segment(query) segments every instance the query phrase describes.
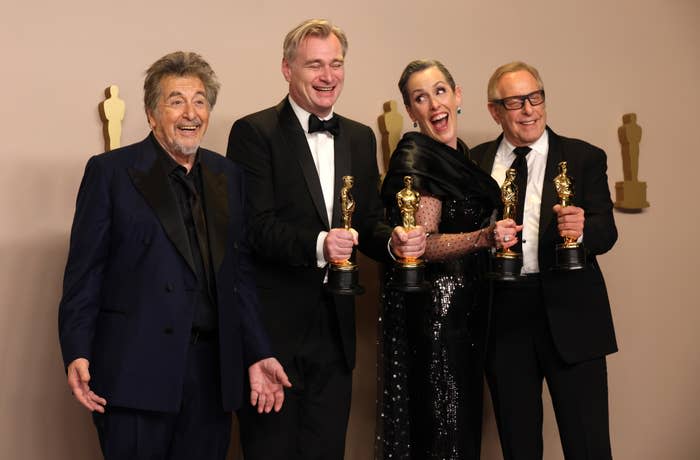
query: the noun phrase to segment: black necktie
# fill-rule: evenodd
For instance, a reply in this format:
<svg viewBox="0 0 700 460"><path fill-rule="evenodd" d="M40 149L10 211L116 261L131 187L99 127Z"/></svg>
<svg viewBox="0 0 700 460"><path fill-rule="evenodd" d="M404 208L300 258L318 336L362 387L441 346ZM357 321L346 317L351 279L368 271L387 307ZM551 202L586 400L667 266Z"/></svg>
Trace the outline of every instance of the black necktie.
<svg viewBox="0 0 700 460"><path fill-rule="evenodd" d="M526 195L527 181L528 177L527 154L531 151L530 147L524 146L526 147L516 147L512 152L517 156L510 167L516 170L516 176L515 181L518 191L518 199L516 211L516 223L521 224L523 223L524 211L524 206ZM522 252L522 233L521 237L517 244L512 249L516 252Z"/></svg>
<svg viewBox="0 0 700 460"><path fill-rule="evenodd" d="M339 132L338 118L334 114L330 119L326 120L320 120L315 114L311 114L309 118L309 127L308 132L310 133L326 131L332 135L337 136Z"/></svg>

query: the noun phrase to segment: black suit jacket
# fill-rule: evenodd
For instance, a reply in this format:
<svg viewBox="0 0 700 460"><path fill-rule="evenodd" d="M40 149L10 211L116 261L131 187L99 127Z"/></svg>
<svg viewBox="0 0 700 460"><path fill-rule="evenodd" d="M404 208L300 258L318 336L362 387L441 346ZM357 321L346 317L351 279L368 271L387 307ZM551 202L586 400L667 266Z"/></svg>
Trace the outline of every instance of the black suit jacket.
<svg viewBox="0 0 700 460"><path fill-rule="evenodd" d="M199 289L187 235L173 191L157 157L157 140L151 135L142 142L93 157L88 162L78 195L64 282L64 290L59 309L59 334L65 366L81 356L90 360L91 387L111 405L146 410L179 411L187 350L189 345L194 309L193 291ZM208 232L217 292L222 393L225 410L234 410L241 405L247 366L271 354L268 340L258 318L258 306L245 232L244 185L242 171L219 154L199 148Z"/></svg>
<svg viewBox="0 0 700 460"><path fill-rule="evenodd" d="M579 362L615 352L617 348L610 307L605 284L596 256L606 252L612 247L617 238L606 172L607 168L605 151L583 141L559 136L548 127L549 145L542 195L540 214L538 258L546 310L555 346L564 360L569 363ZM568 167L568 175L574 179L574 205L583 208L585 212L583 243L587 252L587 263L585 269L565 272L550 270L554 264L555 244L563 242L557 231L557 219L552 207L559 201L552 181L558 173L558 162L566 160ZM491 173L496 153L502 139L502 134L496 140L482 144L471 150L471 158L484 170Z"/></svg>
<svg viewBox="0 0 700 460"><path fill-rule="evenodd" d="M235 122L230 133L227 156L245 167L249 185L248 200L251 211L250 236L264 323L271 338L274 352L287 368L298 350L322 294L325 268L317 268L316 242L319 232L340 226L339 204L335 202L332 223L328 219L320 182L304 132L287 98L276 106L245 117ZM336 114L339 118L340 133L334 137L335 184L333 196L339 199L343 175L352 175L356 179L352 191L357 206L351 222L359 234L359 247L362 252L378 260L388 260L387 244L392 229L383 224L383 210L378 193L378 176L375 138L371 128ZM352 369L355 363L355 323L354 300L353 296L333 296L347 366Z"/></svg>

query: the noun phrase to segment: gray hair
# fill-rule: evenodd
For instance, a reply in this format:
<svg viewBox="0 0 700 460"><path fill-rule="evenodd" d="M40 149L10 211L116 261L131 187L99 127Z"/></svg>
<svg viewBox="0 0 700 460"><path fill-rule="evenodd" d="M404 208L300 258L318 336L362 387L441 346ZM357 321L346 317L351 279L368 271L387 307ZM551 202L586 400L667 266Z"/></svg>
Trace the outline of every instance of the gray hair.
<svg viewBox="0 0 700 460"><path fill-rule="evenodd" d="M493 101L503 96L498 94L497 88L499 81L504 74L520 71L527 71L534 77L537 82L539 89L543 89L544 87L542 80L537 69L534 67L522 61L515 61L499 66L494 72L488 81L487 92L488 101Z"/></svg>
<svg viewBox="0 0 700 460"><path fill-rule="evenodd" d="M192 52L177 51L164 56L151 65L147 71L144 83L144 104L147 112L156 112L158 101L161 95L161 81L165 78L171 76L191 76L199 78L205 87L206 96L210 110L215 106L220 85L216 75L208 63L199 54Z"/></svg>

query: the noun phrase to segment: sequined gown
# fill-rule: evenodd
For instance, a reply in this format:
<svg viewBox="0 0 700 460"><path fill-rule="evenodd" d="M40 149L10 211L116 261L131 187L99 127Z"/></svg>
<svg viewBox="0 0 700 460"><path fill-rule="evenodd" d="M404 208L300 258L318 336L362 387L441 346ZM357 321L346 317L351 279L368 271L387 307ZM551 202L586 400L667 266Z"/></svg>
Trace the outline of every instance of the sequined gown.
<svg viewBox="0 0 700 460"><path fill-rule="evenodd" d="M488 258L487 251L476 248L468 254L454 255L448 246L441 250L446 255L441 261L427 261L426 276L431 285L428 292L416 294L404 294L385 287L380 325L380 406L376 452L378 459L448 460L479 460L482 411L483 347L486 332L487 304L487 285L483 278ZM415 190L440 199L442 208L438 230L440 234L471 232L486 227L499 205L499 189L495 182L468 159L466 146L461 142L457 151L420 133L406 133L393 156L381 191L391 224L400 225L400 214L395 203L395 195L403 186L403 176L412 175ZM391 281L393 274L389 269L386 281Z"/></svg>

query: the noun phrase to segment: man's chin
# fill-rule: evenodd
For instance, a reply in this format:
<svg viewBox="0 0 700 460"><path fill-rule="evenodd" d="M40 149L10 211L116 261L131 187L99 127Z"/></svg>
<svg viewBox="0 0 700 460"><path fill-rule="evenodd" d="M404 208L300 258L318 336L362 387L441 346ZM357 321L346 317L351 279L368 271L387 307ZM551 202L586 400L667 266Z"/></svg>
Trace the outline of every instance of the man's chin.
<svg viewBox="0 0 700 460"><path fill-rule="evenodd" d="M329 99L317 101L314 105L315 112L317 112L325 116L331 112L335 104L336 98Z"/></svg>
<svg viewBox="0 0 700 460"><path fill-rule="evenodd" d="M190 145L177 145L177 150L180 155L187 156L195 155L199 147L199 145L192 146Z"/></svg>

